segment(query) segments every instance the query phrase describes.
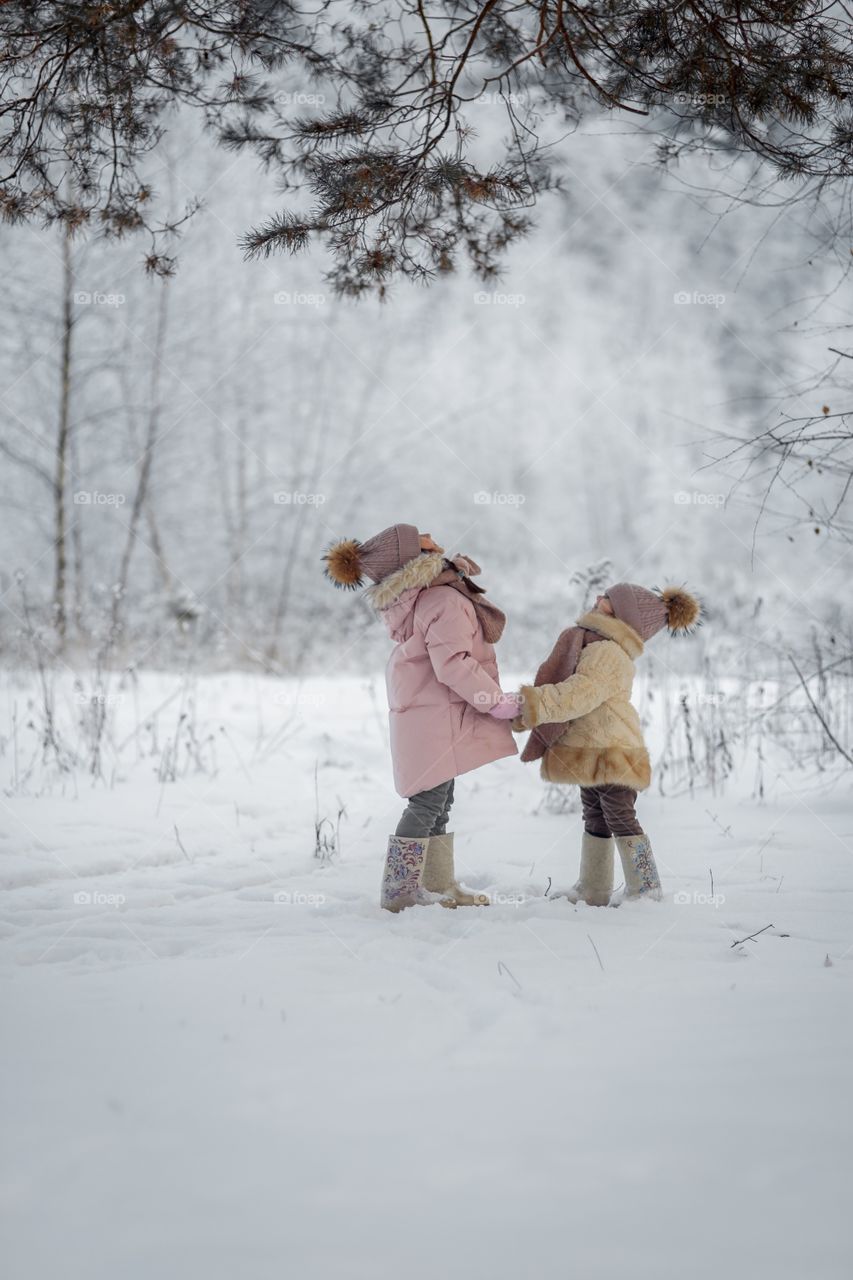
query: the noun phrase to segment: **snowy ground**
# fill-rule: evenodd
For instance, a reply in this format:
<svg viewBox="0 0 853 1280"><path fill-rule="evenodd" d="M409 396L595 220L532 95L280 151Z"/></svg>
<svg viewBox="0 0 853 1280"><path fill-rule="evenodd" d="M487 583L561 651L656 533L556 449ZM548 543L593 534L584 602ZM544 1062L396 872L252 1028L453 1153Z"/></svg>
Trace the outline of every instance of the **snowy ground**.
<svg viewBox="0 0 853 1280"><path fill-rule="evenodd" d="M383 845L401 807L389 787L381 684L348 680L289 684L240 675L199 682L193 707L171 678L149 676L116 703L113 748L104 751L104 783L27 771L26 690L3 688L2 724L18 723L2 758L2 947L5 1275L11 1280L166 1280L460 1278L468 1280L756 1277L831 1280L849 1275L851 987L853 983L853 808L848 782L814 786L769 768L764 803L750 797L754 762L745 761L724 795L641 800L668 892L666 902L593 910L543 896L574 879L580 820L537 810L543 794L535 771L505 760L460 783L456 808L457 859L468 883L496 895L488 911L413 910L392 918L376 905ZM345 805L339 854L327 862L314 857L315 762L321 818ZM157 775L182 710L198 740L198 769L178 754L176 782Z"/></svg>

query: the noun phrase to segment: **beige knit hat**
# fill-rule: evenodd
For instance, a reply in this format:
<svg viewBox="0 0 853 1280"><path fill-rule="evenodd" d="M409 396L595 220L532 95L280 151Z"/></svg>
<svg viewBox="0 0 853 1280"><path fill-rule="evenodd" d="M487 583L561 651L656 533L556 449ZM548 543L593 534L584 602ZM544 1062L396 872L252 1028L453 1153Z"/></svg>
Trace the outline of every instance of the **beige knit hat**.
<svg viewBox="0 0 853 1280"><path fill-rule="evenodd" d="M620 583L607 590L606 594L616 617L631 627L645 643L667 625L671 634L688 630L697 623L701 610L699 602L682 588L667 587L659 594L636 584Z"/></svg>
<svg viewBox="0 0 853 1280"><path fill-rule="evenodd" d="M326 562L325 575L335 586L345 589L356 589L363 585L365 575L376 584L421 554L419 531L415 525L397 524L386 529L363 543L353 539L342 540L329 547L323 558Z"/></svg>

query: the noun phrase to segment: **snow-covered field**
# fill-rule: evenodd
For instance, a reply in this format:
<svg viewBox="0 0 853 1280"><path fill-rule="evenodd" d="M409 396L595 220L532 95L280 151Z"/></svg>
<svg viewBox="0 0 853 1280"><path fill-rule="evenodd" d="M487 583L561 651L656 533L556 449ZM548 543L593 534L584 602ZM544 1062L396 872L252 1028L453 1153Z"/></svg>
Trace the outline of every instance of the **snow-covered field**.
<svg viewBox="0 0 853 1280"><path fill-rule="evenodd" d="M154 1280L461 1278L468 1280L758 1277L827 1280L849 1275L850 1078L853 1043L853 808L848 780L815 784L768 762L763 802L752 797L756 761L742 758L725 792L640 801L667 888L666 902L597 910L544 896L574 879L580 819L545 811L537 773L509 759L460 781L456 794L457 861L467 883L495 895L487 911L416 909L393 918L376 904L384 842L402 807L389 785L382 682L341 679L290 684L241 674L180 686L176 677L150 676L112 698L101 780L29 765L35 747L26 686L8 681L3 688L2 948L5 1274L11 1280ZM315 816L330 840L341 806L339 850L315 857ZM58 719L75 710L71 681L60 685ZM169 760L178 724L184 745Z"/></svg>

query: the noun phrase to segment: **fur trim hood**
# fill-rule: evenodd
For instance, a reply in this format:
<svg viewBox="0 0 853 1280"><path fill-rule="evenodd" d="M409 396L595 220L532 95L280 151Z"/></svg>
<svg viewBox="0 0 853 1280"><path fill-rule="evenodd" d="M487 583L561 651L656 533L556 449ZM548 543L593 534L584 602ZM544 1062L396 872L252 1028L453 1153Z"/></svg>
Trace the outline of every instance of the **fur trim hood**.
<svg viewBox="0 0 853 1280"><path fill-rule="evenodd" d="M396 602L405 591L412 589L422 589L431 585L444 570L445 558L442 553L432 552L419 555L410 560L399 569L365 591L364 596L377 611L388 608Z"/></svg>
<svg viewBox="0 0 853 1280"><path fill-rule="evenodd" d="M385 621L393 638L399 639L404 625L403 618L408 609L413 609L423 589L433 587L445 587L462 594L472 605L484 638L489 643L494 644L501 638L507 618L496 605L487 599L484 589L472 580L472 575L480 574L480 567L468 557L459 554L449 559L439 552L421 554L365 592L365 596Z"/></svg>
<svg viewBox="0 0 853 1280"><path fill-rule="evenodd" d="M631 626L617 618L594 611L590 611L577 619L577 625L592 631L618 644L633 661L644 652L643 640Z"/></svg>

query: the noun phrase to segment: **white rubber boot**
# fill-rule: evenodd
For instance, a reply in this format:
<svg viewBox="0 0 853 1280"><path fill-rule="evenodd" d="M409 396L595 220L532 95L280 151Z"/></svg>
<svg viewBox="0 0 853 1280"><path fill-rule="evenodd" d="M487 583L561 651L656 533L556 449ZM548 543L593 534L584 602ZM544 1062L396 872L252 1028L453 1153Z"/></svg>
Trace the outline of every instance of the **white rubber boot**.
<svg viewBox="0 0 853 1280"><path fill-rule="evenodd" d="M455 877L454 858L454 839L453 832L430 837L427 850L425 867L422 882L423 888L434 893L450 896L456 906L489 906L490 902L487 895L468 892L458 884Z"/></svg>
<svg viewBox="0 0 853 1280"><path fill-rule="evenodd" d="M661 883L649 839L644 833L636 835L616 837L616 843L619 850L625 881L625 891L621 900L633 900L644 898L658 901L662 899Z"/></svg>
<svg viewBox="0 0 853 1280"><path fill-rule="evenodd" d="M584 830L582 841L581 857L579 877L574 887L563 894L553 896L563 896L574 902L582 901L591 906L608 906L614 888L614 843L612 837L599 837Z"/></svg>
<svg viewBox="0 0 853 1280"><path fill-rule="evenodd" d="M456 902L449 895L430 892L423 887L423 879L429 839L423 838L412 838L393 835L389 838L381 890L380 907L393 912L398 912L409 906L438 904L449 907L456 907Z"/></svg>

